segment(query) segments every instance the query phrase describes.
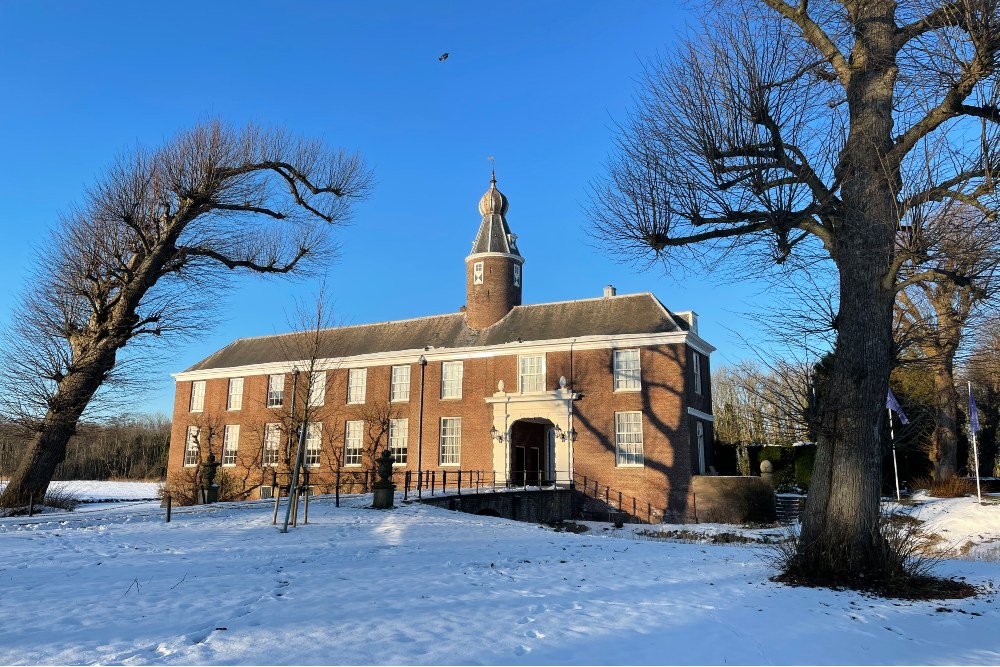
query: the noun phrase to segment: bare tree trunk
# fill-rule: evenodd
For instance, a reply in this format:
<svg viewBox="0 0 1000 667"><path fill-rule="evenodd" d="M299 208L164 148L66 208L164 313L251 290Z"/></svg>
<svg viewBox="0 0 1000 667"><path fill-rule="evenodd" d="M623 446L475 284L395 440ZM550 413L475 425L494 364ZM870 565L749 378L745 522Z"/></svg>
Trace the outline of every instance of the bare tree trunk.
<svg viewBox="0 0 1000 667"><path fill-rule="evenodd" d="M57 465L65 459L67 444L75 432L80 416L100 386L105 376L114 366L117 350L109 343L99 349L90 363L69 374L61 380L49 408L25 451L2 496L2 506L15 507L27 505L32 497L37 504L44 497Z"/></svg>
<svg viewBox="0 0 1000 667"><path fill-rule="evenodd" d="M793 571L808 572L814 581L858 582L885 572L884 544L879 527L879 504L881 481L881 428L893 352L892 316L895 293L895 275L889 276L897 219L896 198L900 190L898 170L888 159L893 143L893 85L896 78L893 3L884 0L865 3L858 6L857 41L850 58L854 73L846 90L852 129L841 157L840 174L846 215L833 252L839 269L840 303L833 363L821 410L817 457Z"/></svg>
<svg viewBox="0 0 1000 667"><path fill-rule="evenodd" d="M957 475L957 435L958 431L957 410L958 397L954 384L954 373L953 362L955 350L950 349L944 353L944 357L934 364L933 371L934 386L933 399L935 414L935 428L933 433L931 458L935 466L934 473L934 482L939 483L947 482Z"/></svg>

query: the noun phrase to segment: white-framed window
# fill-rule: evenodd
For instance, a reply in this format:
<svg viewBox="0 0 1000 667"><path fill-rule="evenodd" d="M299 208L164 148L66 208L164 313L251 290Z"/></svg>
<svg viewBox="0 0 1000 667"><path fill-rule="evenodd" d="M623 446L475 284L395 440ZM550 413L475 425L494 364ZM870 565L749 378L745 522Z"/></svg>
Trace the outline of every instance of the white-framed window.
<svg viewBox="0 0 1000 667"><path fill-rule="evenodd" d="M694 390L696 394L702 394L702 379L700 359L701 355L697 352L693 352L693 366Z"/></svg>
<svg viewBox="0 0 1000 667"><path fill-rule="evenodd" d="M281 431L280 424L276 423L269 423L264 425L264 434L262 466L277 466L279 462L279 458Z"/></svg>
<svg viewBox="0 0 1000 667"><path fill-rule="evenodd" d="M348 392L347 403L352 404L357 404L364 403L366 398L367 368L357 368L349 370Z"/></svg>
<svg viewBox="0 0 1000 667"><path fill-rule="evenodd" d="M393 402L408 402L410 393L410 366L393 366L391 370L391 376L390 399Z"/></svg>
<svg viewBox="0 0 1000 667"><path fill-rule="evenodd" d="M260 499L265 500L274 498L274 486L260 486Z"/></svg>
<svg viewBox="0 0 1000 667"><path fill-rule="evenodd" d="M461 431L462 421L461 417L441 417L440 434L440 465L445 466L460 465Z"/></svg>
<svg viewBox="0 0 1000 667"><path fill-rule="evenodd" d="M479 285L483 284L484 280L484 262L474 262L474 284Z"/></svg>
<svg viewBox="0 0 1000 667"><path fill-rule="evenodd" d="M616 466L640 466L644 465L643 447L642 412L615 412Z"/></svg>
<svg viewBox="0 0 1000 667"><path fill-rule="evenodd" d="M521 266L516 264L513 267L513 287L519 287L521 283Z"/></svg>
<svg viewBox="0 0 1000 667"><path fill-rule="evenodd" d="M316 422L309 422L307 428L304 459L304 465L311 467L319 466L322 446L322 423Z"/></svg>
<svg viewBox="0 0 1000 667"><path fill-rule="evenodd" d="M323 406L325 402L326 382L326 371L318 371L311 374L310 378L308 402L308 407L319 407Z"/></svg>
<svg viewBox="0 0 1000 667"><path fill-rule="evenodd" d="M640 357L638 349L614 350L614 391L641 389L641 380Z"/></svg>
<svg viewBox="0 0 1000 667"><path fill-rule="evenodd" d="M244 382L244 378L230 378L228 386L227 403L227 410L234 411L241 410L242 406L243 386Z"/></svg>
<svg viewBox="0 0 1000 667"><path fill-rule="evenodd" d="M268 408L283 407L285 377L284 374L276 374L268 376L267 405Z"/></svg>
<svg viewBox="0 0 1000 667"><path fill-rule="evenodd" d="M221 464L228 467L236 465L240 429L240 425L226 425L224 431L223 451Z"/></svg>
<svg viewBox="0 0 1000 667"><path fill-rule="evenodd" d="M519 356L519 384L521 393L530 393L541 392L545 390L545 377L546 373L545 354L539 355Z"/></svg>
<svg viewBox="0 0 1000 667"><path fill-rule="evenodd" d="M700 421L696 421L696 437L698 464L697 471L698 474L704 474L706 469L705 454L705 447L704 424Z"/></svg>
<svg viewBox="0 0 1000 667"><path fill-rule="evenodd" d="M345 428L345 447L344 466L360 466L362 463L362 439L364 422L359 420L357 421L347 421Z"/></svg>
<svg viewBox="0 0 1000 667"><path fill-rule="evenodd" d="M192 382L191 388L190 405L190 412L194 413L203 411L204 407L204 403L206 382L202 380Z"/></svg>
<svg viewBox="0 0 1000 667"><path fill-rule="evenodd" d="M391 419L389 423L389 447L394 460L394 464L403 465L407 464L408 426L408 419Z"/></svg>
<svg viewBox="0 0 1000 667"><path fill-rule="evenodd" d="M196 466L199 462L199 441L200 429L196 426L189 426L187 430L185 445L185 449L183 465L187 467Z"/></svg>
<svg viewBox="0 0 1000 667"><path fill-rule="evenodd" d="M462 399L463 361L442 362L442 372L441 395L441 399Z"/></svg>

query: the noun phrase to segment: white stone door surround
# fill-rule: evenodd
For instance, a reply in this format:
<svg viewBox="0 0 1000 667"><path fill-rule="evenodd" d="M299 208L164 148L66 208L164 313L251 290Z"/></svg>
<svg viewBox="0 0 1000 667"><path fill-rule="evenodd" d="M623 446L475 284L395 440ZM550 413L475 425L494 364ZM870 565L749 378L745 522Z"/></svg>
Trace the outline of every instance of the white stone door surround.
<svg viewBox="0 0 1000 667"><path fill-rule="evenodd" d="M567 389L565 379L560 377L560 388L553 391L525 394L505 392L502 382L498 387L498 391L484 400L493 407L493 428L500 438L493 439L493 467L496 472L498 483L506 483L510 478L511 453L510 448L510 431L515 422L522 419L535 421L546 420L558 427L565 435L573 431L573 401L581 396ZM573 444L570 438L555 438L554 427L546 431L548 442L554 444L553 470L558 484L567 484L572 481L573 461Z"/></svg>

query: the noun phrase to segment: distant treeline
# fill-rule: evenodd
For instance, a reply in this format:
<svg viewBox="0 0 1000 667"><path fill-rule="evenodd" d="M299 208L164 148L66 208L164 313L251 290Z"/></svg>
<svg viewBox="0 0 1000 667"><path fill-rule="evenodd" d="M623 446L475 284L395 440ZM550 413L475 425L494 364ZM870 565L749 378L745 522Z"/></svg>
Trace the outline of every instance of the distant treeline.
<svg viewBox="0 0 1000 667"><path fill-rule="evenodd" d="M57 467L54 480L99 480L114 479L159 480L165 478L170 437L171 420L162 415L131 415L114 418L104 423L80 423L76 434L70 439L65 460ZM31 436L16 424L0 423L0 476L8 477L17 466L26 441Z"/></svg>

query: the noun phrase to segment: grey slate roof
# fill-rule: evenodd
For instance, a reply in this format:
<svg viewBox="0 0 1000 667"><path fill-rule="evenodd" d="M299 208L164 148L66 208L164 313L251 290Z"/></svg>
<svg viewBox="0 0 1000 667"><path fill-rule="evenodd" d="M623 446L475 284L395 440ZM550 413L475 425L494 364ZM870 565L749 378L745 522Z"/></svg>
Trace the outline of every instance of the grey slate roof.
<svg viewBox="0 0 1000 667"><path fill-rule="evenodd" d="M317 358L332 358L420 349L430 345L436 348L466 348L496 345L517 341L540 341L588 336L680 332L688 329L687 322L666 310L652 294L645 293L572 301L518 306L493 326L480 330L471 329L466 324L464 313L459 313L380 323L325 329L319 332ZM188 369L184 372L305 359L302 351L312 348L307 342L313 331L252 338L239 339Z"/></svg>
<svg viewBox="0 0 1000 667"><path fill-rule="evenodd" d="M516 237L511 234L508 224L504 216L499 214L487 214L483 216L481 225L472 247L472 254L496 252L520 256L516 243Z"/></svg>

